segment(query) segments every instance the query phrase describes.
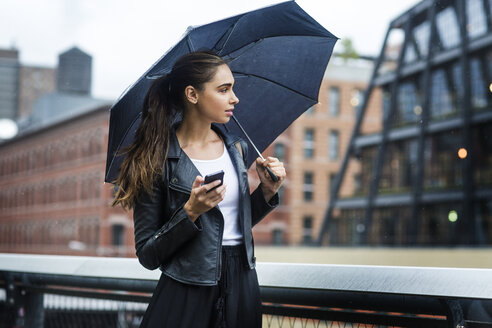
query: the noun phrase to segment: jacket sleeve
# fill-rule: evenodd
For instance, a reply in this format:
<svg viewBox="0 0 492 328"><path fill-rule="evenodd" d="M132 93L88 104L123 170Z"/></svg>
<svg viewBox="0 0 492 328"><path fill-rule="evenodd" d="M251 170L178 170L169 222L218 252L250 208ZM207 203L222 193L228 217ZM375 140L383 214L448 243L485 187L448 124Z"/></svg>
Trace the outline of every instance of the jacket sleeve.
<svg viewBox="0 0 492 328"><path fill-rule="evenodd" d="M252 226L256 225L259 222L269 213L278 206L279 202L278 192L271 198L269 202L266 201L263 193L261 187L261 183L251 195L250 194L251 206Z"/></svg>
<svg viewBox="0 0 492 328"><path fill-rule="evenodd" d="M182 206L177 209L174 213L169 214L167 210L169 204L166 205L167 191L160 182L154 186L152 195L142 192L135 204L133 212L134 220L134 227L136 254L141 264L147 269L154 270L164 263L179 249L188 241L201 231L201 227L198 220L193 223Z"/></svg>

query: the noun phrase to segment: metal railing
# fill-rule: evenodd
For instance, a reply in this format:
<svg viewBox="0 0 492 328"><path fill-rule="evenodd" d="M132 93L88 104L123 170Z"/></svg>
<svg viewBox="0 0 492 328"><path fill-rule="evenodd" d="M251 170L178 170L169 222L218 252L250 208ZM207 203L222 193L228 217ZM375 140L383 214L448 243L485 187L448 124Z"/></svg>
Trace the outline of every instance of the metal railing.
<svg viewBox="0 0 492 328"><path fill-rule="evenodd" d="M282 263L258 263L257 268L263 304L263 327L272 327L492 327L492 269L480 269L333 265L288 264ZM152 292L160 275L160 271L149 271L142 268L136 259L7 254L0 254L0 327L138 327Z"/></svg>

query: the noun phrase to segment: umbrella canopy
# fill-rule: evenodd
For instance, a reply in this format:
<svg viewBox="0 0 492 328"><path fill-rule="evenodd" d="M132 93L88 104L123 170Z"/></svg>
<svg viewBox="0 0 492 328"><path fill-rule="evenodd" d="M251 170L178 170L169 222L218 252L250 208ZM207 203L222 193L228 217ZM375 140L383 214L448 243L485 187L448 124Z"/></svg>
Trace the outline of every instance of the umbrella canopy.
<svg viewBox="0 0 492 328"><path fill-rule="evenodd" d="M310 107L317 103L320 84L337 38L324 28L306 13L293 1L289 1L194 28L189 28L182 40L157 61L145 74L118 99L111 109L108 152L105 181L110 182L116 179L124 156L116 156L117 152L131 144L135 133L140 123L141 110L146 93L155 78L170 72L175 61L184 54L199 50L211 50L227 60L235 79L234 90L240 101L235 107L234 115L241 123L258 149L262 151L299 116ZM224 125L220 125L222 129L241 135L238 126L232 121ZM258 156L251 150L247 160L249 166Z"/></svg>

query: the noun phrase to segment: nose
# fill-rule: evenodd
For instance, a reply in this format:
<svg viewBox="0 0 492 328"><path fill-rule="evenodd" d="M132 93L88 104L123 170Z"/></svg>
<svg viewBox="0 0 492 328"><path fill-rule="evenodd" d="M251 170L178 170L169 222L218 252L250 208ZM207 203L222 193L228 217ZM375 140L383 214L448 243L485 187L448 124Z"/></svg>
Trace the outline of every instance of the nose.
<svg viewBox="0 0 492 328"><path fill-rule="evenodd" d="M235 94L233 90L232 93L231 103L235 105L236 104L240 101L239 100Z"/></svg>

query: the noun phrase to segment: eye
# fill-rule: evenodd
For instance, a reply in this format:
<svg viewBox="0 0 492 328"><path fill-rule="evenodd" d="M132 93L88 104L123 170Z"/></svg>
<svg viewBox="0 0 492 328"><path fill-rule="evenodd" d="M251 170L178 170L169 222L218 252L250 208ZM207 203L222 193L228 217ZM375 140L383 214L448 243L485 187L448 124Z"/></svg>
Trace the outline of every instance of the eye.
<svg viewBox="0 0 492 328"><path fill-rule="evenodd" d="M226 93L228 90L228 88L224 88L219 91L222 93Z"/></svg>

